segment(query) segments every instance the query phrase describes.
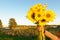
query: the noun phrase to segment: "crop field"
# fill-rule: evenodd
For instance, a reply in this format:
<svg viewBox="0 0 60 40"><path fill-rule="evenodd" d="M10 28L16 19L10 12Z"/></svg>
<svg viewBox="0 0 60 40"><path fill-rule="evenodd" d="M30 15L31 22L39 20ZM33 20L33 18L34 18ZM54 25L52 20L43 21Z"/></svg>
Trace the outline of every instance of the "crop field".
<svg viewBox="0 0 60 40"><path fill-rule="evenodd" d="M0 40L38 40L39 31L35 29L37 28L35 27L30 27L26 28L28 27L24 28L26 27L22 27L18 30L14 29L15 30L5 29L0 29ZM57 33L60 29L59 27L53 28L51 28L47 27L46 30L47 30L54 34L55 35L57 35ZM46 39L46 40L50 40L47 36Z"/></svg>

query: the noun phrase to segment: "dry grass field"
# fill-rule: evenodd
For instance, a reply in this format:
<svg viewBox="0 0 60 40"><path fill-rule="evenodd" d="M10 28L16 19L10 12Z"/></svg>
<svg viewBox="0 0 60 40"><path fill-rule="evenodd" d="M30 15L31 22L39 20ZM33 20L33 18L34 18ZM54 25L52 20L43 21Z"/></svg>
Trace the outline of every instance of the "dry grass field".
<svg viewBox="0 0 60 40"><path fill-rule="evenodd" d="M9 29L2 29L4 28L0 29L0 40L38 40L39 32L40 31L38 31L36 26L24 26L26 25L22 26L22 25L15 28ZM46 28L44 28L55 35L57 35L59 37L58 31L59 33L60 27L59 26L55 27L46 26ZM47 36L46 39L46 40L50 40Z"/></svg>

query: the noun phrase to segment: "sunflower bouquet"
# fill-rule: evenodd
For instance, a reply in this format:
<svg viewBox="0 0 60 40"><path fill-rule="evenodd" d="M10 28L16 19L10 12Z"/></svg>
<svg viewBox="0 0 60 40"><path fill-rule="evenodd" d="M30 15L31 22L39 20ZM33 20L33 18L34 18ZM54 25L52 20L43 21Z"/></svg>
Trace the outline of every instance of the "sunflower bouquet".
<svg viewBox="0 0 60 40"><path fill-rule="evenodd" d="M40 40L45 40L44 31L44 25L45 25L50 22L54 20L56 15L55 14L52 10L46 9L47 5L48 4L41 5L43 4L37 4L33 6L29 9L27 16L28 19L34 23L38 24L40 29L42 28L42 30L40 32L40 38L39 36Z"/></svg>

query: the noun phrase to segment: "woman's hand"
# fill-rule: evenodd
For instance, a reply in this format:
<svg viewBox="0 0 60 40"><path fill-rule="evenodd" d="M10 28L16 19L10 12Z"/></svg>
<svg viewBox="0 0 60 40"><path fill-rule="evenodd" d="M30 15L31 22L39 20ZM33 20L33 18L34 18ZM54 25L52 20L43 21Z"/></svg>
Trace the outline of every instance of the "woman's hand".
<svg viewBox="0 0 60 40"><path fill-rule="evenodd" d="M59 38L55 35L54 35L46 30L45 31L45 35L53 40L60 40L60 38Z"/></svg>

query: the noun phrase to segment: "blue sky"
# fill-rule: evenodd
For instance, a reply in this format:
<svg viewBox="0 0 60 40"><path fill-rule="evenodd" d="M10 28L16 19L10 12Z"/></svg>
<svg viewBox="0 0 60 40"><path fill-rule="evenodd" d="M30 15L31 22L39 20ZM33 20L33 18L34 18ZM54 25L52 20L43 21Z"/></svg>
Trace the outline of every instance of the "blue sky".
<svg viewBox="0 0 60 40"><path fill-rule="evenodd" d="M56 15L57 13L56 20L54 22L48 23L51 24L59 24L60 22L60 18L59 20L60 14L60 0L0 0L0 19L2 20L3 24L4 25L8 25L10 17L11 18L15 18L15 19L18 24L27 25L31 25L29 24L33 25L33 23L26 18L26 15L30 7L36 4L40 3L44 4L47 3L48 5L48 7L46 8L51 9L54 11L55 11Z"/></svg>

